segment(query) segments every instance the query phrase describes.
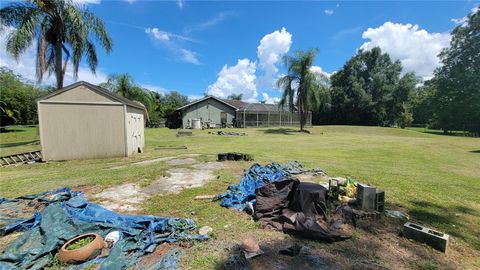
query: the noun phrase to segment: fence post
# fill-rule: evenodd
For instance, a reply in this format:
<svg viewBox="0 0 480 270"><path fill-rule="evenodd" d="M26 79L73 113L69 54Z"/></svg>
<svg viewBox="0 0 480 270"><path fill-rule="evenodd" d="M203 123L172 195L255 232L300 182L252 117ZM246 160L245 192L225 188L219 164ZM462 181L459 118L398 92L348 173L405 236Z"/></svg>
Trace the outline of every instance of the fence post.
<svg viewBox="0 0 480 270"><path fill-rule="evenodd" d="M245 117L246 119L245 114L245 110L243 113L243 121L244 119L243 123L244 121L243 125L244 123L243 127L246 128L246 122Z"/></svg>

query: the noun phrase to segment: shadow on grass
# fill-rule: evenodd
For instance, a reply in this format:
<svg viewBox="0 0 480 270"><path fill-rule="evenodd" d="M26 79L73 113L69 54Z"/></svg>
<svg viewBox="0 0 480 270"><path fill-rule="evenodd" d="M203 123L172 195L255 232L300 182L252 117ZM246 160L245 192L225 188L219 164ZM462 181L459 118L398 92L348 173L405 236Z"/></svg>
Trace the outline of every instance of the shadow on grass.
<svg viewBox="0 0 480 270"><path fill-rule="evenodd" d="M472 151L468 151L471 153L480 153L480 150L470 150Z"/></svg>
<svg viewBox="0 0 480 270"><path fill-rule="evenodd" d="M267 129L263 131L266 134L273 134L290 135L299 134L299 130L298 129L288 128L278 128L274 129Z"/></svg>
<svg viewBox="0 0 480 270"><path fill-rule="evenodd" d="M459 131L453 131L446 133L440 130L426 130L424 131L419 131L421 132L429 134L446 136L461 137L472 137L472 136L469 132Z"/></svg>
<svg viewBox="0 0 480 270"><path fill-rule="evenodd" d="M20 132L24 132L26 131L22 129L8 128L0 128L0 134L3 133L9 133Z"/></svg>
<svg viewBox="0 0 480 270"><path fill-rule="evenodd" d="M0 144L0 148L6 148L20 146L31 144L38 142L40 142L37 140L34 140L30 141L18 142L8 143L4 143Z"/></svg>
<svg viewBox="0 0 480 270"><path fill-rule="evenodd" d="M415 200L417 201L411 201L415 208L409 211L409 213L412 219L428 226L430 224L441 224L442 228L447 228L445 232L453 236L461 239L476 248L480 248L480 244L475 240L475 236L468 234L468 230L462 220L462 216L467 215L475 216L480 214L477 210L464 206L451 206L447 207L442 205L425 201ZM459 228L464 228L464 230L459 230Z"/></svg>
<svg viewBox="0 0 480 270"><path fill-rule="evenodd" d="M219 270L222 269L384 269L402 266L406 268L429 269L424 266L434 266L430 269L438 269L441 265L445 266L445 262L433 257L429 249L426 249L419 245L413 245L409 242L399 239L400 244L407 242L407 246L402 248L406 250L413 250L415 255L411 258L394 258L390 260L394 255L389 254L390 250L386 249L384 245L379 244L383 241L376 236L372 236L359 239L352 239L339 242L329 243L321 243L317 241L296 237L284 239L265 240L257 242L264 253L252 259L248 260L244 258L241 246L237 244L229 248L229 254L226 259L218 261L213 269ZM292 256L280 254L279 251L294 246L294 245L301 246L300 252L296 255ZM447 269L454 269L454 266L447 262Z"/></svg>

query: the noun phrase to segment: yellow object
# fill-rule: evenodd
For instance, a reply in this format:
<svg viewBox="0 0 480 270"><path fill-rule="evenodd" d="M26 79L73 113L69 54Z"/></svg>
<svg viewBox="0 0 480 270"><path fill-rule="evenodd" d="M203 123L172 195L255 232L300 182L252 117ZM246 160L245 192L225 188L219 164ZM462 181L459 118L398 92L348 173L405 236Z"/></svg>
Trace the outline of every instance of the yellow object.
<svg viewBox="0 0 480 270"><path fill-rule="evenodd" d="M349 204L351 202L356 200L355 198L351 198L346 196L340 195L338 197L339 201L343 204Z"/></svg>
<svg viewBox="0 0 480 270"><path fill-rule="evenodd" d="M346 195L347 197L352 198L356 198L356 182L353 180L349 178L348 177L346 184L346 189L345 187Z"/></svg>

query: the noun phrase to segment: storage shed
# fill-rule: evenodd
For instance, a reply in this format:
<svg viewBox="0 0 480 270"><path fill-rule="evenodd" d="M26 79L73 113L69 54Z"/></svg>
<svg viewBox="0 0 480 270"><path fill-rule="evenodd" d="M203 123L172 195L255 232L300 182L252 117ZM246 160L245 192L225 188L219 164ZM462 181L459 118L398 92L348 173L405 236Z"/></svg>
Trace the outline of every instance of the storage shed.
<svg viewBox="0 0 480 270"><path fill-rule="evenodd" d="M127 99L108 90L83 81L81 81L51 93L37 100L38 110L40 140L42 149L43 160L61 160L84 159L102 158L122 156L130 156L134 153L143 151L144 145L145 107L140 103Z"/></svg>

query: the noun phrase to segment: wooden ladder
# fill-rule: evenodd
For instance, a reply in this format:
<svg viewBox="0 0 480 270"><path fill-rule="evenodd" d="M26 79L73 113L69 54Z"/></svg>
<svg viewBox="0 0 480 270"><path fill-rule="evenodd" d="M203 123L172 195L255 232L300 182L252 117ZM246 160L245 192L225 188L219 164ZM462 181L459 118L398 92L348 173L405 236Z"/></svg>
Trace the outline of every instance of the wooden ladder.
<svg viewBox="0 0 480 270"><path fill-rule="evenodd" d="M0 167L9 166L16 166L22 164L32 163L41 161L42 160L41 151L34 151L32 152L28 152L10 155L0 157Z"/></svg>

